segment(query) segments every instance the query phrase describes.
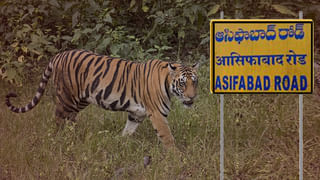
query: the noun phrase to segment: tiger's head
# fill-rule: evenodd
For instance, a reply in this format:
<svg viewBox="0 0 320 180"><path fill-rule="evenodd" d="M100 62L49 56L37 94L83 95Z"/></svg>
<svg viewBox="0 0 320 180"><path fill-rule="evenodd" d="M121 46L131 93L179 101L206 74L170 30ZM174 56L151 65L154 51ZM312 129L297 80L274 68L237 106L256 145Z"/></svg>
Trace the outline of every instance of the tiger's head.
<svg viewBox="0 0 320 180"><path fill-rule="evenodd" d="M195 64L191 66L187 66L179 64L175 64L169 63L168 67L171 79L170 88L171 93L175 96L183 103L186 108L191 107L197 94L197 89L198 81L197 72L199 65L198 63Z"/></svg>

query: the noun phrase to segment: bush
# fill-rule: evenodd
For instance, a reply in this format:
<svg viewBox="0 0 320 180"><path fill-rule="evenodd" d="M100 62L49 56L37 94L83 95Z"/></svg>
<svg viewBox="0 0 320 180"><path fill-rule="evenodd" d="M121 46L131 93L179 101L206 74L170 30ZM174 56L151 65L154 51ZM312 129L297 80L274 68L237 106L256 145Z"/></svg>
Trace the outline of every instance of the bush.
<svg viewBox="0 0 320 180"><path fill-rule="evenodd" d="M29 79L36 72L43 69L51 57L59 51L76 48L90 50L103 54L134 60L143 61L156 58L173 61L200 61L204 62L209 60L209 19L214 18L219 18L218 11L225 10L225 18L296 18L298 10L304 9L305 4L297 0L290 2L281 2L260 0L256 1L250 0L242 2L238 1L220 0L212 1L206 0L202 1L184 0L164 0L160 1L152 0L89 0L79 1L73 0L69 1L63 0L5 0L0 3L0 76L5 80L21 84L22 79ZM319 11L313 8L314 15ZM308 4L316 4L312 0ZM312 18L318 18L310 13Z"/></svg>

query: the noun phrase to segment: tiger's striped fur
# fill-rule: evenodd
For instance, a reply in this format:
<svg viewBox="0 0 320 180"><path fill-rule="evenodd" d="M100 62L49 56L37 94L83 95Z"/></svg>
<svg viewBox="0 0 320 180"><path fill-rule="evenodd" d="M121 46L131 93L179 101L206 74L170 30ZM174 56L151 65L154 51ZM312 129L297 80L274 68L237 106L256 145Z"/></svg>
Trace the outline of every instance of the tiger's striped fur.
<svg viewBox="0 0 320 180"><path fill-rule="evenodd" d="M24 107L15 107L10 102L10 97L18 97L13 93L6 95L6 103L10 110L17 113L23 113L29 111L38 104L43 93L50 76L53 76L53 83L55 87L56 109L56 121L59 126L64 124L65 119L75 120L76 114L90 104L95 104L107 110L120 111L124 111L128 112L128 119L122 135L131 135L142 121L145 117L149 117L156 131L158 136L166 148L174 146L174 139L168 126L167 117L170 110L170 100L172 96L176 96L183 102L185 106L191 106L196 95L197 81L197 75L196 70L198 66L197 64L191 67L176 63L170 63L158 60L151 60L144 63L135 62L106 56L98 55L89 51L81 50L72 50L60 53L51 59L43 74L38 90L32 100Z"/></svg>

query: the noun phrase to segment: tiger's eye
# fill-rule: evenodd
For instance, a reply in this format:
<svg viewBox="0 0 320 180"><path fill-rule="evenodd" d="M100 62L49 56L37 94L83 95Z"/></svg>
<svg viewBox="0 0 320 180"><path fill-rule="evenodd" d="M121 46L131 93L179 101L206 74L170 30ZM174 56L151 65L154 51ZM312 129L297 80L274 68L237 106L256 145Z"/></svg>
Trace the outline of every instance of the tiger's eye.
<svg viewBox="0 0 320 180"><path fill-rule="evenodd" d="M192 81L194 85L197 85L198 83L197 79L195 79Z"/></svg>
<svg viewBox="0 0 320 180"><path fill-rule="evenodd" d="M180 86L185 86L185 81L184 80L180 80L179 83Z"/></svg>

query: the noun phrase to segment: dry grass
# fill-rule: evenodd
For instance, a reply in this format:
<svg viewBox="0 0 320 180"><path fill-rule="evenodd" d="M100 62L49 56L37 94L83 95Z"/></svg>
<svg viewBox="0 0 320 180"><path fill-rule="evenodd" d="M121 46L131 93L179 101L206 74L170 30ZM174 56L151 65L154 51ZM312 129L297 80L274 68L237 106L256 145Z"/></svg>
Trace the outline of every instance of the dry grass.
<svg viewBox="0 0 320 180"><path fill-rule="evenodd" d="M199 98L192 109L184 109L180 103L174 101L174 106L169 118L169 123L175 137L177 146L184 154L180 157L171 152L165 153L154 132L148 119L139 127L135 135L131 137L121 137L120 133L126 121L126 113L106 111L91 105L77 116L79 120L76 125L69 123L62 131L55 134L54 111L54 105L49 92L35 109L25 114L16 114L11 112L5 107L4 103L0 103L0 179L144 179L219 179L219 121L218 96L209 94L208 68L202 68L200 74ZM298 179L298 95L225 95L225 179ZM313 95L304 95L304 179L320 179L320 100ZM14 90L21 95L14 103L22 105L30 100L35 90L37 85L26 85L21 89L0 81L2 102L7 92ZM152 157L151 165L145 168L143 164L143 157L148 156Z"/></svg>

